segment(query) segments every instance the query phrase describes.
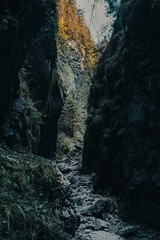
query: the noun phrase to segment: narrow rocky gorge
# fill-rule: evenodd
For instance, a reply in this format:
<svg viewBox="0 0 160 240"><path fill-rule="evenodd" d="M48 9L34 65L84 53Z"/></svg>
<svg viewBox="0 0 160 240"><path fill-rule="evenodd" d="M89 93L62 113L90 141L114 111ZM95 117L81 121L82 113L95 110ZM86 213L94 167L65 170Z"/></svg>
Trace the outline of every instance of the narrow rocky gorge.
<svg viewBox="0 0 160 240"><path fill-rule="evenodd" d="M120 5L120 0L105 0L115 15L118 9L117 18L114 24L114 31L110 42L101 46L101 57L85 23L82 11L77 10L75 0L14 0L1 0L0 5L0 196L0 240L122 240L160 240L160 140L160 87L159 83L160 71L160 35L159 31L160 13L160 0L122 0Z"/></svg>

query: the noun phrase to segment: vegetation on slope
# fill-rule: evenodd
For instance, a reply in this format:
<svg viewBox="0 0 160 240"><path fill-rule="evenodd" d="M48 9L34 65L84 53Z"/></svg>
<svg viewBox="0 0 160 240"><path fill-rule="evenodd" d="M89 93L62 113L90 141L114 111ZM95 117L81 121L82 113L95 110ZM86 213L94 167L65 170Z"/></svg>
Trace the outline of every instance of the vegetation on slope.
<svg viewBox="0 0 160 240"><path fill-rule="evenodd" d="M90 65L86 67L93 67L96 62L97 58L97 53L95 50L95 44L92 38L89 30L86 25L84 18L83 11L77 9L76 1L74 0L61 0L57 1L58 24L58 38L63 39L64 39L68 42L72 41L72 46L74 45L79 52L81 53L83 58L87 61L87 66L88 64Z"/></svg>
<svg viewBox="0 0 160 240"><path fill-rule="evenodd" d="M66 191L62 184L62 176L53 164L49 160L42 158L26 154L16 154L7 156L3 152L0 156L0 232L0 239L2 240L6 239L11 240L29 240L27 239L39 240L64 239L63 227L61 222L56 215L56 210L58 207L57 203L60 202L62 203L66 197Z"/></svg>

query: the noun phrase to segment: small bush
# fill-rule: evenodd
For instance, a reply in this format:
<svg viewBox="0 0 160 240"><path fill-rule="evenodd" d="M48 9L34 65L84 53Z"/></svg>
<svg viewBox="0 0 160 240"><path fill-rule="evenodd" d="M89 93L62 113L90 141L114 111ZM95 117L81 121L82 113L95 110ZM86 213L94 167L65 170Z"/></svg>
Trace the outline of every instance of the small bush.
<svg viewBox="0 0 160 240"><path fill-rule="evenodd" d="M66 154L67 153L73 154L72 153L74 152L75 148L74 139L71 137L67 136L64 132L60 132L58 136L58 151Z"/></svg>

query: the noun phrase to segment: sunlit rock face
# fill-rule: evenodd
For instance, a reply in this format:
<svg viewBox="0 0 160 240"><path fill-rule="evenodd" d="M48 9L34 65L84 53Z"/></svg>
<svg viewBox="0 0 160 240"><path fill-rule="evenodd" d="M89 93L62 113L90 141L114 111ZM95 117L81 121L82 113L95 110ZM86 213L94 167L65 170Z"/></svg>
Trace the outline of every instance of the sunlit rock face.
<svg viewBox="0 0 160 240"><path fill-rule="evenodd" d="M119 196L123 200L120 204L123 210L124 215L128 214L139 216L146 222L155 227L160 227L159 219L160 219L160 160L160 155L159 151L160 147L160 107L159 103L160 87L159 83L160 71L160 34L158 30L158 24L160 20L160 5L158 1L150 0L126 0L121 2L121 6L119 10L117 19L114 25L114 32L112 38L108 47L100 60L98 68L94 79L89 102L89 113L83 153L83 170L85 173L95 171L96 175L94 183L94 189L109 189L111 194Z"/></svg>
<svg viewBox="0 0 160 240"><path fill-rule="evenodd" d="M32 151L48 157L53 156L56 146L57 124L58 118L61 112L62 103L58 84L56 78L56 42L55 38L56 18L56 12L55 1L41 0L29 2L25 0L8 1L2 0L0 4L0 86L0 126L1 130L0 137L7 145L12 146L16 144L29 147Z"/></svg>

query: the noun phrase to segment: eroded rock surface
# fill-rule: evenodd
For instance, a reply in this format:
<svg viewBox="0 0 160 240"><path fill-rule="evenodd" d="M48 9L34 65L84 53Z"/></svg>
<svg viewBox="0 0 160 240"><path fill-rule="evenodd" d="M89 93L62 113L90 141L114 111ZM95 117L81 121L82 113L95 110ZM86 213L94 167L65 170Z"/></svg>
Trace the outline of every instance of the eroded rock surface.
<svg viewBox="0 0 160 240"><path fill-rule="evenodd" d="M89 115L88 117L83 156L83 169L85 174L94 171L96 172L94 184L95 191L102 189L109 189L112 195L120 196L120 205L123 209L124 217L127 213L133 217L136 215L143 219L147 223L158 228L160 227L160 151L160 109L159 100L160 88L159 84L160 70L160 35L157 24L160 20L160 6L159 1L149 0L130 0L124 1L122 0L117 19L114 25L114 32L109 45L101 59L94 79L89 102Z"/></svg>

